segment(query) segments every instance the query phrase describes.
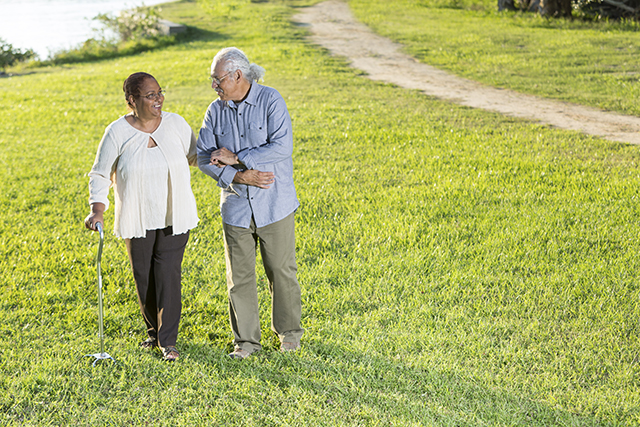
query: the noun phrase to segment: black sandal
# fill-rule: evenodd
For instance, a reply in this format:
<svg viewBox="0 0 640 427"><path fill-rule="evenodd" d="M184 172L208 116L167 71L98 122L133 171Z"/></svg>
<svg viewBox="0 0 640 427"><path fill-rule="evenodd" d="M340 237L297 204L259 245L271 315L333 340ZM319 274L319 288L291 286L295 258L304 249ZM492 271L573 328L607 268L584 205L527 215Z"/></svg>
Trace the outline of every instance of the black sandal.
<svg viewBox="0 0 640 427"><path fill-rule="evenodd" d="M166 361L175 361L179 359L180 355L178 351L175 346L168 346L162 348L163 356L163 360Z"/></svg>
<svg viewBox="0 0 640 427"><path fill-rule="evenodd" d="M144 341L140 343L140 348L144 349L145 350L150 349L154 349L158 347L158 344L156 339L149 337Z"/></svg>

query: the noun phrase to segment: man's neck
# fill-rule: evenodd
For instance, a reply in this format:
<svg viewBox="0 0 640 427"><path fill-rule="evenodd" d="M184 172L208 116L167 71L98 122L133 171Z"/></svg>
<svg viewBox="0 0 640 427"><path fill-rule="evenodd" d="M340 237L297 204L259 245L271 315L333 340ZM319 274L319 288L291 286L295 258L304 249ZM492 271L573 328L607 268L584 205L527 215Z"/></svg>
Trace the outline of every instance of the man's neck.
<svg viewBox="0 0 640 427"><path fill-rule="evenodd" d="M241 88L243 89L243 95L241 99L237 100L233 100L235 104L239 104L243 102L247 97L251 89L251 83L246 82L246 87L244 84Z"/></svg>

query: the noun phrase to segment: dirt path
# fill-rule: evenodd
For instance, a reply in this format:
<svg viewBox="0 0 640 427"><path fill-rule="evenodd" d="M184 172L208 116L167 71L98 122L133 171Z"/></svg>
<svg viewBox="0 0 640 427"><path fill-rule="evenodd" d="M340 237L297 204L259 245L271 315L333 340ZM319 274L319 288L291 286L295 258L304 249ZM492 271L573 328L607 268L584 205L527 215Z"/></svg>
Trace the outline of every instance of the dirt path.
<svg viewBox="0 0 640 427"><path fill-rule="evenodd" d="M293 18L296 23L309 26L312 42L327 48L334 54L348 58L352 66L366 72L371 79L384 81L411 89L417 89L428 95L452 101L462 105L494 111L507 115L528 119L559 128L578 131L615 141L640 144L640 118L601 111L597 109L518 93L514 91L490 87L456 76L422 63L401 52L401 46L372 32L369 28L355 19L345 2L337 0L329 0L304 9Z"/></svg>

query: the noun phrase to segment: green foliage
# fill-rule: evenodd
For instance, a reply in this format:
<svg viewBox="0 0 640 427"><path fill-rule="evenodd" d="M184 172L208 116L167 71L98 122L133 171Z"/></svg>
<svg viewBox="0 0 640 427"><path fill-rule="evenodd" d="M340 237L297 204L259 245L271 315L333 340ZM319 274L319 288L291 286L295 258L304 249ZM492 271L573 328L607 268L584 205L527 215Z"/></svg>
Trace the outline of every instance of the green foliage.
<svg viewBox="0 0 640 427"><path fill-rule="evenodd" d="M250 0L224 0L220 1L200 0L199 3L203 9L207 13L211 15L223 16L228 17L238 11L250 4Z"/></svg>
<svg viewBox="0 0 640 427"><path fill-rule="evenodd" d="M4 70L18 62L22 62L26 61L35 57L35 53L32 49L24 50L15 48L10 44L5 42L4 40L0 38L0 69Z"/></svg>
<svg viewBox="0 0 640 427"><path fill-rule="evenodd" d="M118 41L125 42L136 39L145 38L153 38L159 36L158 24L160 17L159 13L160 9L149 7L140 6L135 8L120 11L118 15L108 14L99 14L93 19L103 25L103 31L107 30L111 31L118 37Z"/></svg>
<svg viewBox="0 0 640 427"><path fill-rule="evenodd" d="M0 271L0 424L10 426L62 425L291 426L562 426L639 425L640 381L638 327L640 287L635 273L640 269L639 222L640 156L636 147L609 142L435 100L419 93L372 81L305 40L306 30L289 23L294 10L286 1L249 3L225 16L205 14L198 4L181 2L164 7L169 19L199 27L191 41L131 57L48 69L0 80ZM84 355L98 351L95 270L96 234L82 229L87 210L87 175L105 126L126 111L121 89L124 78L134 71L150 71L169 92L164 109L181 114L197 131L207 105L216 97L208 84L208 67L215 52L228 45L238 46L266 70L265 83L278 89L286 99L294 127L296 184L302 205L296 216L298 261L306 332L301 353L284 355L277 352L277 341L269 329L270 300L264 271L258 273L264 350L260 356L238 363L225 357L232 339L228 324L224 261L217 188L210 178L193 169L192 182L201 221L190 237L183 266L183 314L178 345L184 359L171 365L160 362L160 355L136 349L144 334L124 244L107 233L102 265L105 290L106 350L119 361L115 366L104 363L94 368ZM410 8L404 26L417 25ZM104 219L108 230L113 225L112 209ZM519 34L509 25L504 37ZM400 16L386 8L391 22ZM455 45L446 45L455 58Z"/></svg>
<svg viewBox="0 0 640 427"><path fill-rule="evenodd" d="M575 6L585 17L602 20L621 20L630 19L638 21L640 18L640 0L610 0L606 1L600 0L574 0Z"/></svg>
<svg viewBox="0 0 640 427"><path fill-rule="evenodd" d="M175 44L177 41L177 36L157 36L152 38L131 39L125 42L115 43L111 41L102 39L89 39L83 43L81 47L74 49L66 50L58 52L50 59L46 61L42 61L39 65L63 64L92 61L126 56L148 51Z"/></svg>
<svg viewBox="0 0 640 427"><path fill-rule="evenodd" d="M131 55L164 47L174 44L189 38L191 34L190 30L177 36L166 36L161 34L158 29L161 9L153 7L140 7L122 11L116 16L109 14L100 14L93 18L103 25L97 36L89 39L76 48L58 51L50 58L44 61L39 61L31 65L35 66L73 63L106 59Z"/></svg>
<svg viewBox="0 0 640 427"><path fill-rule="evenodd" d="M414 4L420 7L435 8L454 9L477 10L482 10L491 11L497 9L497 0L416 0Z"/></svg>

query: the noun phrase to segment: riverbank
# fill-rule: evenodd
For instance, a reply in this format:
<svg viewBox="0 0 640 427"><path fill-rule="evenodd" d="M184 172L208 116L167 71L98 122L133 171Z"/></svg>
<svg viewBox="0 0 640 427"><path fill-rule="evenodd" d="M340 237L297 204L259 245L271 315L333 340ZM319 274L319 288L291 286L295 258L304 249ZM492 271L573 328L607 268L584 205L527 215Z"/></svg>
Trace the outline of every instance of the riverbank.
<svg viewBox="0 0 640 427"><path fill-rule="evenodd" d="M41 59L45 59L55 52L60 50L73 48L93 36L98 26L92 18L101 13L109 13L116 14L120 11L142 5L151 6L167 3L167 0L138 0L134 1L122 0L24 0L17 2L13 0L0 0L0 37L15 48L24 49L33 49Z"/></svg>

